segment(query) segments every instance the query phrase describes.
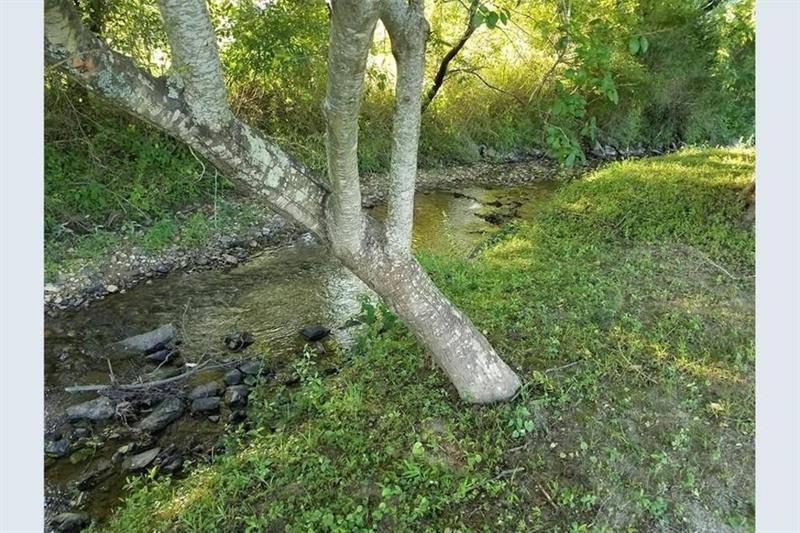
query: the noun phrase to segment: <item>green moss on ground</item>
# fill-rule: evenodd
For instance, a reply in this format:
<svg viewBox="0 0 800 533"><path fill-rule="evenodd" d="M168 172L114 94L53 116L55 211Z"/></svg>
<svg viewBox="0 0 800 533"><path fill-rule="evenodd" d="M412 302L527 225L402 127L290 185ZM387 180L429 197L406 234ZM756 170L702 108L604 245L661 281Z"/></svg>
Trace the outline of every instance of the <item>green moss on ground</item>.
<svg viewBox="0 0 800 533"><path fill-rule="evenodd" d="M472 530L564 531L753 530L754 507L754 232L740 223L744 207L739 192L752 177L755 153L749 149L688 149L669 156L615 163L562 187L546 210L504 229L503 237L473 259L428 254L421 259L444 292L468 313L526 382L520 396L506 404L481 408L464 405L405 329L382 311L352 351L334 355L342 371L324 380L317 375L315 358L309 355L295 363L303 379L297 389L259 390L251 406L256 428L247 435L231 435L227 452L182 480L140 478L133 482L127 499L107 527L114 531L251 531Z"/></svg>

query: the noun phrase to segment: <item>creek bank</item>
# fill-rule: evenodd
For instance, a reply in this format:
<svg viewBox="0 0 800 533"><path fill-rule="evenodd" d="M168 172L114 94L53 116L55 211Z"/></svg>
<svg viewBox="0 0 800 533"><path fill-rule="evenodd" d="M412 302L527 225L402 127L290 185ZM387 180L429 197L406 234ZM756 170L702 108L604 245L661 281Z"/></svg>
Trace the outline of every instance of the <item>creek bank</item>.
<svg viewBox="0 0 800 533"><path fill-rule="evenodd" d="M112 383L96 386L83 384L70 388L80 394L95 394L94 398L74 403L65 409L64 414L45 436L46 478L49 484L59 484L60 491L49 491L46 512L48 531L80 531L94 519L101 519L113 508L103 497L104 492L120 492L126 476L147 471L160 475L178 475L187 461L204 462L210 453L220 449L225 435L230 429L248 423L247 404L254 387L268 387L273 382L284 384L297 383L297 377L290 370L280 374L264 363L256 353L243 352L244 348L237 345L232 348L228 342L231 337L255 340L252 333L240 330L218 341L229 355L205 366L179 358L168 367L162 362L159 370L174 369L178 379L147 382L153 373L143 373L131 384ZM183 342L173 325L168 325L110 344L113 348L125 347L128 358L153 366L146 356L154 349L172 350ZM201 422L206 428L198 438L191 428ZM185 425L181 432L172 429L179 424ZM302 339L301 331L296 331L297 339Z"/></svg>

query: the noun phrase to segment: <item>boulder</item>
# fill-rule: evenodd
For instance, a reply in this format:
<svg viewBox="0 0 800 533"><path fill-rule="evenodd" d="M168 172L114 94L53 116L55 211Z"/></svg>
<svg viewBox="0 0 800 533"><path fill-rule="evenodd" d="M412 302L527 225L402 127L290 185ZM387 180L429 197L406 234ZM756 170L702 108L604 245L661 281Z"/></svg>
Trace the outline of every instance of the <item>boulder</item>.
<svg viewBox="0 0 800 533"><path fill-rule="evenodd" d="M225 394L225 402L231 406L238 406L245 405L249 394L249 387L242 385L238 385L236 386L232 386L228 388Z"/></svg>
<svg viewBox="0 0 800 533"><path fill-rule="evenodd" d="M193 400L215 396L217 396L224 387L219 381L209 381L211 382L204 383L195 387L188 395L189 399Z"/></svg>
<svg viewBox="0 0 800 533"><path fill-rule="evenodd" d="M75 405L71 406L66 409L66 414L70 421L82 420L99 421L106 420L114 416L115 412L114 403L107 397L102 396L95 399Z"/></svg>
<svg viewBox="0 0 800 533"><path fill-rule="evenodd" d="M87 527L91 521L88 515L84 513L65 512L57 515L51 520L51 525L57 532L70 533L78 532Z"/></svg>
<svg viewBox="0 0 800 533"><path fill-rule="evenodd" d="M227 348L232 351L240 351L251 345L255 340L252 334L246 331L236 332L230 334L225 337L224 341Z"/></svg>
<svg viewBox="0 0 800 533"><path fill-rule="evenodd" d="M169 397L161 402L148 416L140 421L136 427L141 430L151 432L156 432L168 426L168 425L182 416L185 409L183 402L179 399L175 397Z"/></svg>
<svg viewBox="0 0 800 533"><path fill-rule="evenodd" d="M204 397L193 400L190 408L193 413L213 413L219 411L220 403L220 398L215 396L216 397Z"/></svg>
<svg viewBox="0 0 800 533"><path fill-rule="evenodd" d="M253 359L250 360L246 361L239 366L239 370L244 374L249 375L256 375L269 372L265 369L260 361Z"/></svg>
<svg viewBox="0 0 800 533"><path fill-rule="evenodd" d="M123 469L130 471L136 471L144 469L153 462L160 452L161 448L158 447L151 449L132 456L126 459L123 463Z"/></svg>
<svg viewBox="0 0 800 533"><path fill-rule="evenodd" d="M311 325L306 327L301 330L300 334L307 340L313 342L320 340L325 337L330 333L330 329L321 325Z"/></svg>
<svg viewBox="0 0 800 533"><path fill-rule="evenodd" d="M176 328L171 324L166 324L154 330L130 337L116 343L115 346L124 352L133 353L140 353L151 352L175 338L176 334Z"/></svg>

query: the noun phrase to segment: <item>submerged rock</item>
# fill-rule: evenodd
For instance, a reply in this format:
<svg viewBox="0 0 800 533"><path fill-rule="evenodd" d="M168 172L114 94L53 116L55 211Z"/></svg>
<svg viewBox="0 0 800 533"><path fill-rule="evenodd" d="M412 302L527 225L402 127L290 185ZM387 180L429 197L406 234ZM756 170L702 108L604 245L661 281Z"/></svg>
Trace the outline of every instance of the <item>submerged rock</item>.
<svg viewBox="0 0 800 533"><path fill-rule="evenodd" d="M111 462L107 460L101 459L97 463L90 471L78 480L77 484L77 488L82 491L88 490L94 487L109 477L113 474L113 467Z"/></svg>
<svg viewBox="0 0 800 533"><path fill-rule="evenodd" d="M130 457L123 462L123 467L125 470L132 471L142 470L152 463L161 451L161 447L157 447Z"/></svg>
<svg viewBox="0 0 800 533"><path fill-rule="evenodd" d="M176 328L171 324L166 324L154 330L130 337L116 343L115 346L126 352L151 352L155 349L159 348L159 345L164 345L176 337Z"/></svg>
<svg viewBox="0 0 800 533"><path fill-rule="evenodd" d="M151 353L146 355L145 359L150 362L159 364L164 363L168 361L175 355L177 355L177 351L166 348Z"/></svg>
<svg viewBox="0 0 800 533"><path fill-rule="evenodd" d="M161 402L149 415L138 423L136 427L142 430L150 432L156 432L166 427L181 416L185 409L183 402L179 399L175 397L169 397Z"/></svg>
<svg viewBox="0 0 800 533"><path fill-rule="evenodd" d="M66 414L71 421L82 420L100 421L108 419L114 416L115 412L115 408L113 402L107 397L102 396L95 399L75 405L71 406L66 409Z"/></svg>
<svg viewBox="0 0 800 533"><path fill-rule="evenodd" d="M330 329L321 325L312 325L304 328L300 333L307 340L312 342L320 340L325 337L330 333Z"/></svg>
<svg viewBox="0 0 800 533"><path fill-rule="evenodd" d="M228 405L233 406L240 406L246 404L247 398L249 394L249 387L242 385L238 385L236 386L232 386L228 388L225 394L225 400Z"/></svg>
<svg viewBox="0 0 800 533"><path fill-rule="evenodd" d="M81 513L65 512L57 515L51 520L51 525L56 531L66 533L74 533L80 531L89 525L91 521L89 517L86 513Z"/></svg>
<svg viewBox="0 0 800 533"><path fill-rule="evenodd" d="M219 411L220 403L220 398L215 396L213 397L204 397L193 400L190 408L193 413L211 413Z"/></svg>
<svg viewBox="0 0 800 533"><path fill-rule="evenodd" d="M217 396L224 387L219 381L211 381L197 386L188 395L189 399L194 400L216 396Z"/></svg>
<svg viewBox="0 0 800 533"><path fill-rule="evenodd" d="M241 332L237 332L227 335L224 340L225 344L230 351L240 351L254 343L254 336L249 332L243 331Z"/></svg>

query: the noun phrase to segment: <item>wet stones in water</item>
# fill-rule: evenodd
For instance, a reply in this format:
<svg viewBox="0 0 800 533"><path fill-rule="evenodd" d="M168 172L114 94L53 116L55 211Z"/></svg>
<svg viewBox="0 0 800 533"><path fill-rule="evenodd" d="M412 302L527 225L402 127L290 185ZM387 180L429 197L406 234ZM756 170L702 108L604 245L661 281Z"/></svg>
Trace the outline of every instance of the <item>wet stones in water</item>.
<svg viewBox="0 0 800 533"><path fill-rule="evenodd" d="M90 523L90 519L88 515L84 513L78 513L67 512L56 515L51 521L51 525L56 531L66 533L76 533L87 527Z"/></svg>
<svg viewBox="0 0 800 533"><path fill-rule="evenodd" d="M167 324L154 330L130 337L118 342L115 346L125 352L151 353L158 350L165 348L167 343L175 338L176 334L176 328L171 324Z"/></svg>
<svg viewBox="0 0 800 533"><path fill-rule="evenodd" d="M48 440L45 444L45 454L50 457L57 458L65 457L69 450L70 444L69 440L65 438L62 438L57 440Z"/></svg>
<svg viewBox="0 0 800 533"><path fill-rule="evenodd" d="M237 332L227 335L224 340L226 347L232 351L240 351L253 344L255 339L251 333L245 331L241 332Z"/></svg>
<svg viewBox="0 0 800 533"><path fill-rule="evenodd" d="M226 372L223 379L226 385L230 386L237 385L242 382L243 374L239 369L231 369L230 371Z"/></svg>
<svg viewBox="0 0 800 533"><path fill-rule="evenodd" d="M188 395L189 399L194 400L210 397L217 396L222 389L224 388L220 382L216 381L211 381L197 386Z"/></svg>
<svg viewBox="0 0 800 533"><path fill-rule="evenodd" d="M257 360L250 360L241 364L239 367L240 372L248 376L263 376L272 375L269 369L265 368L261 362Z"/></svg>
<svg viewBox="0 0 800 533"><path fill-rule="evenodd" d="M130 457L123 462L123 469L130 471L136 471L144 469L153 462L160 452L161 448L157 447Z"/></svg>
<svg viewBox="0 0 800 533"><path fill-rule="evenodd" d="M303 337L307 340L313 342L320 340L327 336L330 332L330 329L325 327L321 325L312 325L306 327L300 332Z"/></svg>
<svg viewBox="0 0 800 533"><path fill-rule="evenodd" d="M82 420L99 421L106 420L114 416L115 412L115 408L113 402L107 398L102 396L95 399L83 403L68 407L66 411L68 417L70 421Z"/></svg>
<svg viewBox="0 0 800 533"><path fill-rule="evenodd" d="M194 413L214 413L219 411L220 405L220 398L215 396L213 397L203 397L193 400L191 404L191 411Z"/></svg>
<svg viewBox="0 0 800 533"><path fill-rule="evenodd" d="M96 464L89 472L79 479L76 486L79 490L83 491L90 490L109 477L113 474L113 467L111 462L107 460L101 459Z"/></svg>
<svg viewBox="0 0 800 533"><path fill-rule="evenodd" d="M249 393L249 387L242 385L238 385L236 386L232 386L228 388L225 394L225 402L229 405L234 407L238 406L242 406L246 404Z"/></svg>
<svg viewBox="0 0 800 533"><path fill-rule="evenodd" d="M136 427L144 431L155 432L164 428L182 416L185 408L183 402L179 399L174 397L170 397L161 402L149 415L138 423Z"/></svg>

